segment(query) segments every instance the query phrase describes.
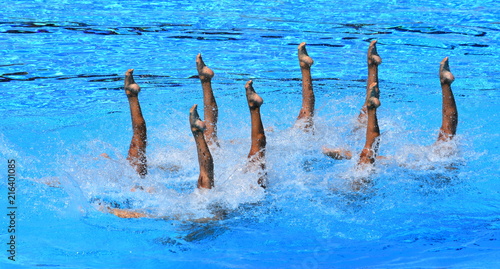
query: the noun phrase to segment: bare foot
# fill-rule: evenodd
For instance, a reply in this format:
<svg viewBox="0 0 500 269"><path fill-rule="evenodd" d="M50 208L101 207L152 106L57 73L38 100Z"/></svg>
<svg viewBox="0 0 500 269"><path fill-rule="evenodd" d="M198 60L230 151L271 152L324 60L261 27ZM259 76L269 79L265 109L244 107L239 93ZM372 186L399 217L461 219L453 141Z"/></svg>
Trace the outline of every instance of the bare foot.
<svg viewBox="0 0 500 269"><path fill-rule="evenodd" d="M308 55L306 48L306 44L307 43L303 42L299 44L298 49L298 53L299 63L301 68L309 68L314 64L314 60Z"/></svg>
<svg viewBox="0 0 500 269"><path fill-rule="evenodd" d="M125 91L127 96L130 97L137 97L141 89L139 85L135 83L133 76L133 73L134 69L128 69L125 74Z"/></svg>
<svg viewBox="0 0 500 269"><path fill-rule="evenodd" d="M370 95L368 97L368 101L367 108L370 109L374 109L378 108L381 104L379 98L379 91L378 84L374 82L369 87L369 91Z"/></svg>
<svg viewBox="0 0 500 269"><path fill-rule="evenodd" d="M201 53L199 53L196 58L196 64L199 77L201 81L209 81L214 76L214 72L208 67L205 64L202 58Z"/></svg>
<svg viewBox="0 0 500 269"><path fill-rule="evenodd" d="M189 117L191 129L193 133L201 132L202 133L206 128L206 126L204 122L202 121L201 120L197 111L197 106L195 103L190 110L190 115Z"/></svg>
<svg viewBox="0 0 500 269"><path fill-rule="evenodd" d="M377 66L381 64L382 62L382 60L380 56L378 55L376 46L377 40L372 40L369 46L367 57L368 63L368 65L375 65Z"/></svg>
<svg viewBox="0 0 500 269"><path fill-rule="evenodd" d="M449 59L450 58L446 57L441 61L440 66L440 80L441 84L447 84L451 85L453 83L454 79L454 77L450 70L449 65Z"/></svg>
<svg viewBox="0 0 500 269"><path fill-rule="evenodd" d="M259 108L263 103L263 99L256 93L253 87L253 82L254 81L250 80L245 84L246 93L248 104L251 109L255 108Z"/></svg>

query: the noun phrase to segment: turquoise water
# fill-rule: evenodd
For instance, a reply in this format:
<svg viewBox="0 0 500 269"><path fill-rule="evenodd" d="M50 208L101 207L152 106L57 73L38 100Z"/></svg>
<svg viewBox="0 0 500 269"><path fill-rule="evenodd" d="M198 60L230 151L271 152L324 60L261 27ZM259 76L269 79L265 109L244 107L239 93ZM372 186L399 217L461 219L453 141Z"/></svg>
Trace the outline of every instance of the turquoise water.
<svg viewBox="0 0 500 269"><path fill-rule="evenodd" d="M496 268L500 253L499 112L499 4L495 1L428 1L425 5L420 1L174 1L11 1L3 10L0 25L0 84L1 88L0 155L4 163L11 158L17 160L16 262L9 261L7 252L2 248L1 267L116 268L196 267L221 268L359 268ZM356 169L356 160L335 161L321 155L322 146L343 147L359 153L364 143L363 130L352 131L363 100L366 75L366 50L371 39L376 39L383 62L379 69L382 106L378 113L382 133L380 153L392 159L377 165L371 184L361 191L353 191L349 183L361 176ZM205 61L216 73L212 83L219 107L219 135L222 147L214 152L216 188L204 194L195 189L198 171L195 147L188 125L188 109L203 100L194 62L197 53L202 53ZM140 100L148 128L150 173L145 180L138 179L125 160L132 133L128 105L122 89L123 73L132 67L142 89ZM270 187L265 192L257 187L255 175L243 173L250 144L250 125L243 84L250 79L265 102L261 110L268 141L267 160ZM433 146L441 121L441 96L437 73L440 60L448 55L455 80L453 87L459 110L458 136L454 143L458 153L445 157L435 153ZM292 128L301 104L300 72L295 49L300 42L308 42L308 53L315 61L312 71L316 100L316 131L313 136ZM122 219L99 211L96 198L173 219ZM0 194L2 247L8 242L8 200L5 189ZM222 220L199 223L188 219L210 217L222 210L226 215ZM130 187L137 183L157 190L153 193L130 192ZM105 151L113 160L97 158ZM7 167L1 173L6 185ZM179 167L175 172L164 167Z"/></svg>

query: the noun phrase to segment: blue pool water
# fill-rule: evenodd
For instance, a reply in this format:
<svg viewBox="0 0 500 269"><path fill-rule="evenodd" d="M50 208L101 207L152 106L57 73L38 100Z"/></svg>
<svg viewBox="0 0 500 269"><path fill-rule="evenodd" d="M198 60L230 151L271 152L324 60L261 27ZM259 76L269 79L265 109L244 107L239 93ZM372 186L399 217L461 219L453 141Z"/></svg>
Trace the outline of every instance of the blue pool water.
<svg viewBox="0 0 500 269"><path fill-rule="evenodd" d="M195 1L16 1L3 8L0 23L0 153L2 166L0 267L111 268L328 268L496 268L500 262L500 144L500 88L498 84L500 35L498 1L367 1L237 1L233 0ZM364 143L364 130L352 131L359 109L363 102L366 74L366 50L371 39L376 39L383 62L379 69L382 106L378 113L382 133L380 153L391 158L377 165L369 186L354 192L350 183L363 175L356 171L356 160L334 161L322 155L321 147L343 147L359 153ZM212 82L219 107L219 136L222 146L214 152L216 188L204 193L195 189L198 172L195 145L188 127L188 109L203 100L194 60L199 52L216 74ZM131 136L130 115L122 88L124 71L134 67L137 82L142 86L140 100L148 128L149 175L143 180L137 177L125 160ZM256 176L244 172L250 141L250 124L243 86L249 78L265 101L261 110L268 141L267 158L269 186L266 192L256 186ZM433 146L441 120L441 94L437 73L440 60L448 55L455 80L453 87L459 110L458 135L453 143L458 152L450 156L438 155ZM307 42L309 54L315 61L312 71L316 100L315 135L292 128L301 104L300 72L295 49L300 42ZM11 158L17 162L16 201L16 261L8 260L9 225L7 188L7 161ZM99 211L98 199L172 219L122 219ZM190 219L212 217L221 210L226 215L220 221L196 222ZM129 192L136 183L156 189L153 193ZM113 160L97 158L105 151Z"/></svg>

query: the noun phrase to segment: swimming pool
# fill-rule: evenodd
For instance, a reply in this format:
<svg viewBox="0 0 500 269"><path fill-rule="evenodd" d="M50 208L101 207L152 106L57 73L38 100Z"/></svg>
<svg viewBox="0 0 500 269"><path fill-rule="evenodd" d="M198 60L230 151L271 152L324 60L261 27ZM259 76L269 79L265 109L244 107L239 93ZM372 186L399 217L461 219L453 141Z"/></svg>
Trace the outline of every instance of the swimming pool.
<svg viewBox="0 0 500 269"><path fill-rule="evenodd" d="M224 267L237 268L343 268L496 267L500 251L499 169L500 158L499 133L499 8L498 1L456 2L430 1L423 7L421 1L209 1L57 1L11 1L0 23L0 75L1 89L0 152L4 165L2 184L7 184L7 160L16 160L16 262L8 260L10 211L5 187L0 196L2 254L1 268L33 267L88 268ZM383 60L379 73L382 105L378 113L382 133L380 153L393 159L376 167L370 186L362 191L351 191L348 183L357 177L356 160L334 161L322 155L322 146L343 147L359 152L364 144L363 131L351 132L365 93L367 45L370 39L378 39L378 51ZM193 104L203 104L194 61L197 53L202 53L205 61L216 73L212 82L219 107L219 136L222 148L214 152L216 189L204 194L196 190L197 170L195 146L189 130L188 111ZM122 86L123 73L129 68L135 68L136 81L142 86L141 104L148 127L148 158L151 168L148 177L141 182L125 161L131 134L130 118ZM268 141L267 160L270 187L265 191L255 187L255 177L243 172L250 144L250 126L243 86L251 78L258 93L265 99L261 111ZM437 73L440 60L449 55L451 69L456 78L453 88L459 109L458 154L444 158L431 151L441 120L441 97ZM309 54L315 61L312 71L316 100L316 134L307 134L292 128L300 106L300 73L296 57L296 46L307 41ZM121 219L97 210L95 199L120 203L134 209L147 209L154 215L176 217L172 220L146 219ZM188 219L211 216L220 207L227 213L222 220L200 223ZM130 186L139 183L156 188L156 193L130 192ZM96 158L105 151L113 161ZM180 167L174 172L167 167Z"/></svg>

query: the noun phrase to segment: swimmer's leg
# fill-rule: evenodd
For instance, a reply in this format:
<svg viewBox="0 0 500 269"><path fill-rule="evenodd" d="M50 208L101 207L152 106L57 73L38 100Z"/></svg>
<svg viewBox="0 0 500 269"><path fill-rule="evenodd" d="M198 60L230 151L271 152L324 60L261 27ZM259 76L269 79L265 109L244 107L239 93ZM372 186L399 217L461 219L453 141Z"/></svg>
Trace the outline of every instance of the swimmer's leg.
<svg viewBox="0 0 500 269"><path fill-rule="evenodd" d="M189 119L192 133L195 139L197 149L200 172L197 187L202 188L211 189L214 185L214 168L213 159L205 139L204 135L204 131L206 127L205 123L200 120L197 110L197 105L194 105L190 110L190 114Z"/></svg>
<svg viewBox="0 0 500 269"><path fill-rule="evenodd" d="M367 55L368 75L366 87L366 97L365 102L362 108L358 117L358 121L363 124L366 124L367 120L367 106L369 105L370 87L373 83L378 83L378 67L382 62L382 58L378 55L376 46L377 40L373 40L370 44L368 50Z"/></svg>
<svg viewBox="0 0 500 269"><path fill-rule="evenodd" d="M312 83L311 71L310 69L314 62L312 58L308 54L306 48L306 43L302 42L298 47L298 56L302 77L302 107L299 113L297 120L300 121L304 121L302 126L304 130L310 130L313 126L313 118L314 114L315 98Z"/></svg>
<svg viewBox="0 0 500 269"><path fill-rule="evenodd" d="M141 177L144 177L147 173L147 163L146 154L147 136L146 123L143 117L138 98L138 95L140 91L140 86L134 82L133 73L134 69L128 69L125 74L125 92L128 98L130 109L132 122L133 134L127 157L130 163Z"/></svg>
<svg viewBox="0 0 500 269"><path fill-rule="evenodd" d="M248 157L251 162L259 166L263 170L265 170L265 156L266 138L263 125L261 120L260 107L263 103L263 99L254 91L252 79L245 84L245 86L247 99L251 117L251 148ZM265 187L265 175L259 178L258 183L263 187Z"/></svg>
<svg viewBox="0 0 500 269"><path fill-rule="evenodd" d="M206 140L209 145L213 144L218 145L217 132L218 111L218 107L214 96L211 84L211 80L214 75L214 73L210 68L206 66L202 58L201 54L198 54L196 58L196 63L197 69L202 86L203 91L204 109L204 115L206 126L205 134Z"/></svg>
<svg viewBox="0 0 500 269"><path fill-rule="evenodd" d="M450 85L454 82L454 77L450 70L449 65L448 56L441 61L440 66L440 72L439 70L442 93L442 123L438 137L438 141L446 141L452 139L456 132L458 121L458 114L456 105L453 93Z"/></svg>
<svg viewBox="0 0 500 269"><path fill-rule="evenodd" d="M365 145L360 155L359 164L371 164L375 161L378 150L378 138L380 134L377 117L377 108L381 105L379 98L379 92L377 83L370 84L370 94L368 99L367 108L367 117L366 140Z"/></svg>
<svg viewBox="0 0 500 269"><path fill-rule="evenodd" d="M345 159L350 160L352 157L352 152L348 150L340 149L323 148L322 150L323 154L324 154L327 156L337 160L341 160Z"/></svg>
<svg viewBox="0 0 500 269"><path fill-rule="evenodd" d="M146 214L134 211L116 208L108 208L110 207L106 208L106 211L117 216L121 218L150 218L153 216L146 215Z"/></svg>

